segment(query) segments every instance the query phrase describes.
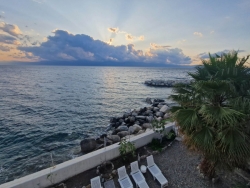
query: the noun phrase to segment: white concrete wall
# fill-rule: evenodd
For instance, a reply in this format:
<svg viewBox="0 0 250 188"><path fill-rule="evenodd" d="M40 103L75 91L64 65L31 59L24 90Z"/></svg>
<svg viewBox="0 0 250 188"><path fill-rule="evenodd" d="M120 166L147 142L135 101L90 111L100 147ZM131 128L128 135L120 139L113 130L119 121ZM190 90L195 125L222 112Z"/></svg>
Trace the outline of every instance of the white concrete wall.
<svg viewBox="0 0 250 188"><path fill-rule="evenodd" d="M0 185L0 188L40 188L47 187L52 185L63 181L80 173L95 167L101 164L105 160L105 156L107 160L113 159L119 156L119 147L118 143L109 146L95 151L57 165L54 167L48 168L38 172L29 175L12 181L4 184ZM144 133L130 138L130 141L134 143L136 148L141 147L151 142L153 138L159 136L151 130ZM173 126L173 123L170 123L165 126L167 132L171 130ZM105 151L105 155L104 154Z"/></svg>

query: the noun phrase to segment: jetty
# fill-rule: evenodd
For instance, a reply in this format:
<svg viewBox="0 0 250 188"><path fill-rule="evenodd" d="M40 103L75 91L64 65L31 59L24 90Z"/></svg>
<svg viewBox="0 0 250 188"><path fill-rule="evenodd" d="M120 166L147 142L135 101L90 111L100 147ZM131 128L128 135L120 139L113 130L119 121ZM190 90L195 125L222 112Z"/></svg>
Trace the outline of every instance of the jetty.
<svg viewBox="0 0 250 188"><path fill-rule="evenodd" d="M178 80L148 80L144 82L147 86L162 87L172 87L176 84L180 84L180 83L184 84L188 84L187 85L191 83L193 81L190 79L180 79Z"/></svg>

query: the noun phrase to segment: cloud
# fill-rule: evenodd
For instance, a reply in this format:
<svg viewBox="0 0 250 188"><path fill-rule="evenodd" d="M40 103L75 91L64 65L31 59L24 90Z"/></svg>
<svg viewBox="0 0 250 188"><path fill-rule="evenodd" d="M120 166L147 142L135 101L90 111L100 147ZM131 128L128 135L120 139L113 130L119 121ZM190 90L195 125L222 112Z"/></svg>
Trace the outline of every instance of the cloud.
<svg viewBox="0 0 250 188"><path fill-rule="evenodd" d="M139 40L143 41L145 38L143 35L139 36L140 37L134 36L131 34L125 31L120 31L118 27L117 28L115 27L111 27L107 29L109 30L108 31L114 34L125 34L125 36L126 40L130 41Z"/></svg>
<svg viewBox="0 0 250 188"><path fill-rule="evenodd" d="M151 48L150 50L146 52L146 56L150 57L145 60L148 61L152 60L155 62L161 62L167 64L172 64L189 65L191 62L191 58L187 56L185 56L181 49L177 48L171 49L164 50L166 49L159 49Z"/></svg>
<svg viewBox="0 0 250 188"><path fill-rule="evenodd" d="M118 33L119 29L120 28L114 28L110 27L112 28L108 28L108 32L109 31L113 33Z"/></svg>
<svg viewBox="0 0 250 188"><path fill-rule="evenodd" d="M0 14L0 19L4 19L5 17L1 15Z"/></svg>
<svg viewBox="0 0 250 188"><path fill-rule="evenodd" d="M19 46L18 49L26 53L32 53L34 58L35 56L41 60L53 62L67 61L71 62L75 61L80 62L84 64L84 62L92 62L94 63L99 62L100 65L115 62L117 65L130 62L137 63L172 64L188 64L192 62L189 57L184 55L181 49L175 48L176 49L156 48L151 48L145 53L141 50L136 50L134 44L123 45L117 46L112 45L100 40L95 40L91 37L87 35L83 34L77 34L75 35L63 30L54 30L54 36L48 36L46 41L42 42L39 46ZM114 39L109 39L111 43Z"/></svg>
<svg viewBox="0 0 250 188"><path fill-rule="evenodd" d="M186 42L186 39L181 40L177 41L178 44L182 44Z"/></svg>
<svg viewBox="0 0 250 188"><path fill-rule="evenodd" d="M214 32L215 31L211 31L210 34L213 34Z"/></svg>
<svg viewBox="0 0 250 188"><path fill-rule="evenodd" d="M4 52L9 51L10 51L11 48L7 46L0 45L0 51L6 51Z"/></svg>
<svg viewBox="0 0 250 188"><path fill-rule="evenodd" d="M109 41L105 42L110 45L111 45L114 40L114 38L110 38Z"/></svg>
<svg viewBox="0 0 250 188"><path fill-rule="evenodd" d="M7 35L1 34L0 35L0 43L11 44L18 44L19 43L15 37Z"/></svg>
<svg viewBox="0 0 250 188"><path fill-rule="evenodd" d="M138 39L139 40L143 41L145 38L144 36L139 36Z"/></svg>
<svg viewBox="0 0 250 188"><path fill-rule="evenodd" d="M216 54L220 56L222 55L220 54L228 53L232 51L233 50L229 50L225 49L227 50L219 51L214 53L210 53L213 57L217 55ZM198 54L198 57L204 59L209 58L209 53L205 52ZM245 52L245 50L238 50L238 53Z"/></svg>
<svg viewBox="0 0 250 188"><path fill-rule="evenodd" d="M199 37L202 37L204 35L202 33L198 32L194 32L193 34Z"/></svg>
<svg viewBox="0 0 250 188"><path fill-rule="evenodd" d="M128 40L130 41L134 40L135 37L130 34L126 34L125 36L127 41Z"/></svg>
<svg viewBox="0 0 250 188"><path fill-rule="evenodd" d="M18 26L16 25L8 24L4 22L0 22L0 30L1 30L13 36L17 36L16 37L21 34L22 34L22 33Z"/></svg>
<svg viewBox="0 0 250 188"><path fill-rule="evenodd" d="M155 44L156 43L150 43L150 46L154 49L163 49L171 47L172 46L163 45L163 46Z"/></svg>

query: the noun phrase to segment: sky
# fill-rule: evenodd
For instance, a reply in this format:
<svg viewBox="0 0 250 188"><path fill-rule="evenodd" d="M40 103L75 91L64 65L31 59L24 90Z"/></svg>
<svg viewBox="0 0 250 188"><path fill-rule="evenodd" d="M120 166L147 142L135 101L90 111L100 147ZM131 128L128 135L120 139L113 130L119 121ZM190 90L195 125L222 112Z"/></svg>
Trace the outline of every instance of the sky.
<svg viewBox="0 0 250 188"><path fill-rule="evenodd" d="M76 63L80 64L107 65L163 65L195 65L200 64L202 58L207 58L208 53L219 54L233 50L238 51L241 58L250 54L250 0L244 0L194 0L190 1L184 0L105 0L11 0L0 0L0 63L25 62L44 62L55 64L65 63L70 64Z"/></svg>

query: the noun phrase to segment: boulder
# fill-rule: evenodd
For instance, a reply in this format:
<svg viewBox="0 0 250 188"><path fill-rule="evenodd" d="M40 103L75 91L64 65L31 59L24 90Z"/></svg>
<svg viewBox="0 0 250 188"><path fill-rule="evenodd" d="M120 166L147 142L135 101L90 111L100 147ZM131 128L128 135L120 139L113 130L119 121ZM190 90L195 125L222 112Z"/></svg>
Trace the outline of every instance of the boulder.
<svg viewBox="0 0 250 188"><path fill-rule="evenodd" d="M136 129L134 126L130 126L128 130L129 134L134 134Z"/></svg>
<svg viewBox="0 0 250 188"><path fill-rule="evenodd" d="M110 118L110 123L116 123L116 121L117 121L115 117L111 117L113 118Z"/></svg>
<svg viewBox="0 0 250 188"><path fill-rule="evenodd" d="M153 102L152 106L155 107L157 107L159 103L160 102Z"/></svg>
<svg viewBox="0 0 250 188"><path fill-rule="evenodd" d="M155 118L159 123L162 119L162 117L159 117Z"/></svg>
<svg viewBox="0 0 250 188"><path fill-rule="evenodd" d="M155 112L159 111L159 108L158 107L154 107L153 110Z"/></svg>
<svg viewBox="0 0 250 188"><path fill-rule="evenodd" d="M80 142L81 150L83 153L87 153L92 151L95 150L96 146L96 140L91 138L87 139L85 139Z"/></svg>
<svg viewBox="0 0 250 188"><path fill-rule="evenodd" d="M152 102L151 98L147 97L146 99L146 103L151 104L152 104Z"/></svg>
<svg viewBox="0 0 250 188"><path fill-rule="evenodd" d="M119 119L119 122L122 124L124 121L124 119Z"/></svg>
<svg viewBox="0 0 250 188"><path fill-rule="evenodd" d="M138 113L136 112L132 112L132 116L138 116Z"/></svg>
<svg viewBox="0 0 250 188"><path fill-rule="evenodd" d="M128 127L124 125L120 126L115 130L118 132L124 131L128 131Z"/></svg>
<svg viewBox="0 0 250 188"><path fill-rule="evenodd" d="M158 113L157 111L155 115L158 117L163 117L164 116L163 112L158 111Z"/></svg>
<svg viewBox="0 0 250 188"><path fill-rule="evenodd" d="M120 137L117 135L110 135L106 137L114 143L120 142Z"/></svg>
<svg viewBox="0 0 250 188"><path fill-rule="evenodd" d="M163 119L168 119L170 116L170 114L166 113L163 117Z"/></svg>
<svg viewBox="0 0 250 188"><path fill-rule="evenodd" d="M129 132L127 131L122 131L116 134L121 138L125 137L125 136L129 135Z"/></svg>
<svg viewBox="0 0 250 188"><path fill-rule="evenodd" d="M158 103L162 102L166 102L162 99L154 99L154 102L158 102Z"/></svg>
<svg viewBox="0 0 250 188"><path fill-rule="evenodd" d="M135 128L135 132L140 132L138 131L142 130L141 126L137 125L139 124L134 124L133 127Z"/></svg>
<svg viewBox="0 0 250 188"><path fill-rule="evenodd" d="M134 116L130 116L129 119L130 123L134 123L135 121L135 117Z"/></svg>
<svg viewBox="0 0 250 188"><path fill-rule="evenodd" d="M104 143L104 139L100 137L101 138L97 138L96 141L97 144L103 144Z"/></svg>
<svg viewBox="0 0 250 188"><path fill-rule="evenodd" d="M165 105L160 104L159 103L157 107L160 109Z"/></svg>
<svg viewBox="0 0 250 188"><path fill-rule="evenodd" d="M154 120L153 116L147 116L146 119L148 122L152 122Z"/></svg>
<svg viewBox="0 0 250 188"><path fill-rule="evenodd" d="M124 119L129 117L130 113L124 113L123 116Z"/></svg>
<svg viewBox="0 0 250 188"><path fill-rule="evenodd" d="M161 107L160 112L167 113L165 112L169 111L169 107L166 105L165 105Z"/></svg>
<svg viewBox="0 0 250 188"><path fill-rule="evenodd" d="M145 120L147 118L144 116L138 116L134 117L137 119L141 119Z"/></svg>
<svg viewBox="0 0 250 188"><path fill-rule="evenodd" d="M145 115L149 115L154 113L150 110L146 110L148 111L145 111Z"/></svg>
<svg viewBox="0 0 250 188"><path fill-rule="evenodd" d="M141 134L145 132L144 130L140 130L136 135L137 135Z"/></svg>
<svg viewBox="0 0 250 188"><path fill-rule="evenodd" d="M145 129L150 128L152 128L152 124L150 123L145 123L141 126Z"/></svg>

